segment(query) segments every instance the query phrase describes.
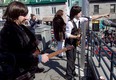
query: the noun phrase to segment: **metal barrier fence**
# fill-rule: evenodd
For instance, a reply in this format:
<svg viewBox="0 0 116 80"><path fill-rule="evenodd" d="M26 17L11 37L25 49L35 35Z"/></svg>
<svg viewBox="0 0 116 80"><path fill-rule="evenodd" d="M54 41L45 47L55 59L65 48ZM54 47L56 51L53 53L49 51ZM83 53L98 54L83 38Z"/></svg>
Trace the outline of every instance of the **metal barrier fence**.
<svg viewBox="0 0 116 80"><path fill-rule="evenodd" d="M88 46L87 57L87 62L90 66L92 69L94 73L95 79L97 80L101 80L101 76L102 76L106 79L103 80L116 80L116 52L110 47L101 39L100 39L96 33L92 31L90 31L90 35L88 37L88 42L89 42L88 44L89 48ZM115 46L114 48L116 49Z"/></svg>

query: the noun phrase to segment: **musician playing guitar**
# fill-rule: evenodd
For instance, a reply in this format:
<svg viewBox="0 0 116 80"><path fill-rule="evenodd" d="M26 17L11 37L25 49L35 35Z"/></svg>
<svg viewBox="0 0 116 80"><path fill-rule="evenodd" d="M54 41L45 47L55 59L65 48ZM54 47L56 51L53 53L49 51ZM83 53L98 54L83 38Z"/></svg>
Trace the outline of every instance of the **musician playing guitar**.
<svg viewBox="0 0 116 80"><path fill-rule="evenodd" d="M33 78L30 76L34 76L35 73L32 72L33 70L33 63L35 63L35 58L38 61L39 56L37 56L37 58L33 56L34 51L35 52L37 45L34 44L36 41L35 35L24 25L23 24L27 19L28 10L27 6L22 3L18 1L12 1L12 2L8 4L6 9L2 17L5 21L4 25L0 32L0 80L31 80L30 77ZM47 62L49 60L50 56L49 57L47 53L40 55L42 62ZM33 73L33 75L31 74Z"/></svg>
<svg viewBox="0 0 116 80"><path fill-rule="evenodd" d="M67 59L67 63L66 76L66 80L76 80L74 77L76 76L75 67L76 53L76 49L77 45L80 40L81 35L80 32L80 26L81 20L82 20L84 19L80 19L81 13L81 8L78 6L73 6L70 11L70 21L68 21L68 23L66 25L66 33L65 31L66 37L66 41L65 39L66 47L68 45L72 45L75 47L73 49L66 51Z"/></svg>
<svg viewBox="0 0 116 80"><path fill-rule="evenodd" d="M51 53L47 55L49 59L61 53L62 52L66 52L64 51L70 50L75 47L72 46L68 46L60 50L58 50L55 52ZM40 52L39 47L34 53L33 55L36 57L38 56L41 51Z"/></svg>
<svg viewBox="0 0 116 80"><path fill-rule="evenodd" d="M24 73L26 74L21 75L15 79L18 80L33 80L34 72L35 74L34 70L30 70L32 71L31 74L28 72ZM72 46L68 46L60 50L58 50L55 52L51 53L47 55L49 59L61 53L62 52L64 52L73 48L75 47ZM38 60L37 60L39 53L40 55L40 50L38 49L33 53L33 57L34 55L36 62L35 60L36 64L35 62L33 66L37 66L38 62ZM42 56L42 58L43 58L43 57ZM44 59L44 61L45 61L45 60Z"/></svg>
<svg viewBox="0 0 116 80"><path fill-rule="evenodd" d="M65 34L66 40L65 41L66 45L72 45L75 47L73 49L66 51L67 59L67 63L66 76L66 80L77 80L74 78L76 75L75 71L75 67L76 53L76 47L79 45L81 37L82 34L80 34L81 30L80 31L81 27L81 23L86 22L88 22L88 18L82 17L81 7L79 6L75 6L77 5L73 6L72 7L70 11L70 15L69 18L70 16L70 21L67 22L66 26L66 30ZM108 16L108 14L103 14L105 15L98 15L90 17L90 20L92 17L92 21L94 19L100 18L106 16Z"/></svg>

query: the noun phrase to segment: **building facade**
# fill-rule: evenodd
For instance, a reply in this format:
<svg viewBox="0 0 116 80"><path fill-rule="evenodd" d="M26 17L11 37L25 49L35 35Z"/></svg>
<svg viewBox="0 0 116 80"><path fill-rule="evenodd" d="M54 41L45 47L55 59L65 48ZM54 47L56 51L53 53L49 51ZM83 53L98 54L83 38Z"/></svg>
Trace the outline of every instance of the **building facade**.
<svg viewBox="0 0 116 80"><path fill-rule="evenodd" d="M69 16L70 9L73 5L77 5L82 6L82 0L17 0L15 1L20 1L27 5L29 10L28 16L29 18L31 13L32 13L36 15L38 19L42 20L43 21L52 21L53 18L57 10L62 9L64 11L64 15L63 17L66 22L68 17L67 18L67 14ZM89 15L97 15L95 14L99 15L98 14L110 13L110 19L111 19L115 20L116 18L116 0L88 0L90 4L89 5ZM5 10L7 5L11 2L15 0L0 0L0 20L2 20L2 16Z"/></svg>
<svg viewBox="0 0 116 80"><path fill-rule="evenodd" d="M29 10L28 16L29 18L31 13L32 13L36 15L38 19L42 20L43 21L52 21L53 18L57 10L62 9L64 12L64 16L63 17L65 21L69 20L67 19L69 15L70 9L73 5L81 5L81 0L17 0L15 1L20 1L27 5ZM0 20L2 20L2 16L5 10L7 5L11 2L15 0L0 0Z"/></svg>
<svg viewBox="0 0 116 80"><path fill-rule="evenodd" d="M115 21L116 21L116 0L88 0L90 1L89 10L89 14L91 15L95 15L98 14L96 15L101 14L110 13L110 19L111 19Z"/></svg>
<svg viewBox="0 0 116 80"><path fill-rule="evenodd" d="M38 19L45 21L52 21L53 18L57 10L62 9L64 11L65 15L63 17L66 21L67 11L67 0L17 0L15 1L20 1L27 5L27 6L29 10L29 12L27 16L30 17L30 14L35 14L36 15ZM5 10L7 5L11 2L15 0L0 0L0 21L2 18L2 16Z"/></svg>

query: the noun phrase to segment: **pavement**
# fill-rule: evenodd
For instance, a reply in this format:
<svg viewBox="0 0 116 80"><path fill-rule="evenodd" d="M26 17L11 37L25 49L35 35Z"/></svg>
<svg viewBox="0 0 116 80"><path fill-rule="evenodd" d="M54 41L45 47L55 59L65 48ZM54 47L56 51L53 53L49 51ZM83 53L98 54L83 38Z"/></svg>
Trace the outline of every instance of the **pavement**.
<svg viewBox="0 0 116 80"><path fill-rule="evenodd" d="M64 52L65 56L64 58L60 58L56 56L51 58L47 63L39 63L38 65L39 67L43 67L45 69L44 72L40 73L36 73L35 75L35 79L33 80L65 80L66 68L67 61L66 56L66 55ZM51 48L46 50L45 52L50 53L57 51L55 50L57 49L53 47ZM78 66L78 61L76 57L76 61L75 64L76 70L75 70L78 75L78 68L77 64ZM80 76L84 76L84 74L83 70L79 69L81 70L80 74L82 75ZM74 77L77 79L75 80L80 80L79 77ZM115 50L116 50L116 47L111 47ZM86 80L85 76L84 79L81 80Z"/></svg>
<svg viewBox="0 0 116 80"><path fill-rule="evenodd" d="M67 63L66 55L64 55L64 58L60 58L56 56L56 57L51 58L47 63L39 63L38 65L39 67L43 67L45 69L44 72L40 73L36 73L35 76L36 76L34 80L65 80L66 68L66 61ZM53 50L51 50L49 49L45 52L51 53L55 51L57 51L52 49ZM78 80L78 77L76 77L76 80ZM75 64L78 65L76 64L77 62L76 60Z"/></svg>
<svg viewBox="0 0 116 80"><path fill-rule="evenodd" d="M39 63L38 65L39 67L43 67L45 69L44 72L40 73L36 73L35 75L35 77L36 75L35 80L65 80L66 65L66 57L62 58L62 59L57 57L57 56L53 57L47 62L45 63ZM46 50L45 52L50 54L51 53L56 51L57 50L53 47L51 48Z"/></svg>
<svg viewBox="0 0 116 80"><path fill-rule="evenodd" d="M35 80L65 80L65 76L66 66L66 59L65 58L61 59L57 57L54 57L50 59L49 62L45 63L39 63L38 66L40 67L44 67L45 69L45 71L41 73L36 73L36 75Z"/></svg>

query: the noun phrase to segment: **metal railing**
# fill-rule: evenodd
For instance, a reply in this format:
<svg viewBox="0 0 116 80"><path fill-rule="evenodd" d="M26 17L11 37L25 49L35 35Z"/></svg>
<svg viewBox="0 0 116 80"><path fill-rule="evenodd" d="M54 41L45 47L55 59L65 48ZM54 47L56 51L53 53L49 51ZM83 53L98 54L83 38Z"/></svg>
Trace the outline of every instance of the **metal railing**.
<svg viewBox="0 0 116 80"><path fill-rule="evenodd" d="M106 80L116 80L116 73L115 75L116 71L116 52L110 47L100 38L98 36L95 32L91 31L90 30L90 35L88 37L88 42L89 42L88 44L89 48L88 46L87 57L87 62L93 70L94 74L94 75L96 78L96 80L101 80L100 78L102 75L105 79Z"/></svg>

